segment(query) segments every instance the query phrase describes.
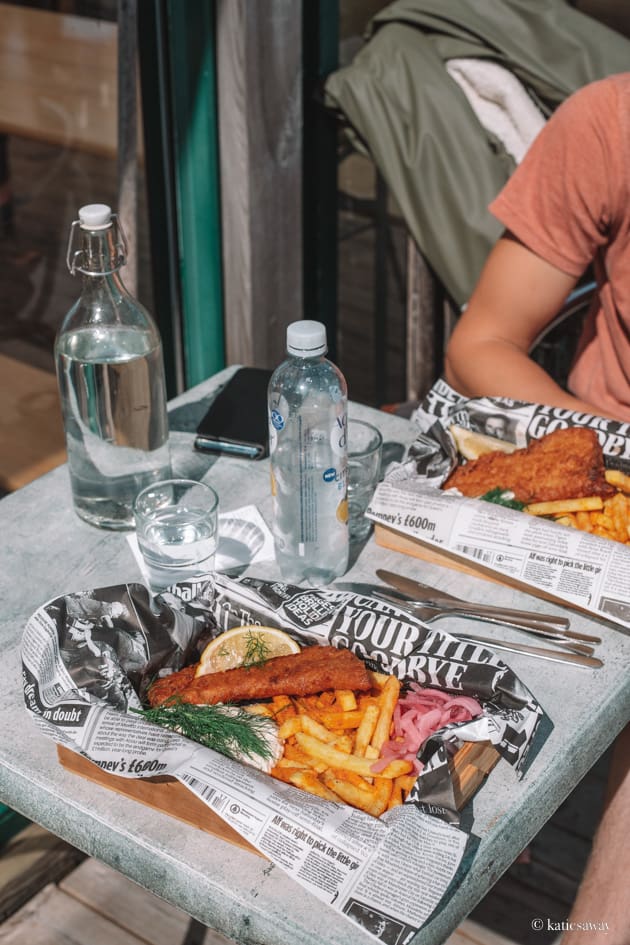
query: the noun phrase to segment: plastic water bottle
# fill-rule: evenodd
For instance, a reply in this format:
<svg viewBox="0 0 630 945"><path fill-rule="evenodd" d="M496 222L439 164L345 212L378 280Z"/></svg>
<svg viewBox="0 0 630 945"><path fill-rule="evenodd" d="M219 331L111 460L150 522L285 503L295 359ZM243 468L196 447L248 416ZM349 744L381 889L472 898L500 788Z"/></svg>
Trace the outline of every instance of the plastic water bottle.
<svg viewBox="0 0 630 945"><path fill-rule="evenodd" d="M126 242L116 215L105 204L83 206L70 231L67 260L71 274L83 274L83 293L65 317L55 341L55 357L65 431L69 471L75 508L79 516L94 525L115 529L133 528L132 503L140 490L154 481L170 477L166 396L161 339L153 317L128 293L118 273L126 258Z"/></svg>
<svg viewBox="0 0 630 945"><path fill-rule="evenodd" d="M325 326L319 322L304 320L289 324L287 331L287 358L275 371L270 381L268 392L273 520L276 559L285 581L293 583L327 584L344 573L348 563L347 456L347 385L340 370L324 357L327 350Z"/></svg>

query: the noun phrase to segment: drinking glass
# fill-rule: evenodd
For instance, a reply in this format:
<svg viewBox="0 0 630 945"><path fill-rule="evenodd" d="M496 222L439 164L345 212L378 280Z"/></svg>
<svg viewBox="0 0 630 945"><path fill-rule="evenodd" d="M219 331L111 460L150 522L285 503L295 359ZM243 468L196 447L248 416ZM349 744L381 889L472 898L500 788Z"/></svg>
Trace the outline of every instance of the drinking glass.
<svg viewBox="0 0 630 945"><path fill-rule="evenodd" d="M149 574L151 588L155 591L162 590L176 582L199 579L206 576L213 570L217 543L218 517L218 496L211 487L203 483L185 479L172 479L157 482L143 489L136 498L134 508L137 541Z"/></svg>
<svg viewBox="0 0 630 945"><path fill-rule="evenodd" d="M378 429L368 422L353 419L348 421L348 498L349 532L350 540L362 540L370 533L371 523L364 514L379 481L382 455L382 436Z"/></svg>

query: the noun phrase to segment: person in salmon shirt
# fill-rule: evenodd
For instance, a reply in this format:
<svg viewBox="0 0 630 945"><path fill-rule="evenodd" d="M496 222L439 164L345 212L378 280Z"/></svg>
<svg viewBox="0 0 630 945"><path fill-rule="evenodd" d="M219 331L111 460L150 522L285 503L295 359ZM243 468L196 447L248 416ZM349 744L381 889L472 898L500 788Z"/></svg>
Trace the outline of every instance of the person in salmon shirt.
<svg viewBox="0 0 630 945"><path fill-rule="evenodd" d="M507 227L489 256L478 283L447 347L444 379L464 396L502 396L561 407L630 422L630 72L590 83L571 96L557 109L489 210ZM587 868L563 936L561 945L621 945L630 944L630 911L627 901L630 856L630 725L615 743L605 807ZM583 328L565 390L527 355L533 342L557 314L573 287L591 265L598 289Z"/></svg>

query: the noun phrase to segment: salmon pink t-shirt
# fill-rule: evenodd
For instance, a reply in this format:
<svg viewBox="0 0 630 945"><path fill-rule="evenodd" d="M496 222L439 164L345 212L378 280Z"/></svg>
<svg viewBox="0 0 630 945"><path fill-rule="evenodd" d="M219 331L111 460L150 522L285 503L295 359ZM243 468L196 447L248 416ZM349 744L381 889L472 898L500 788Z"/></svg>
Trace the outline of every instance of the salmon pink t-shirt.
<svg viewBox="0 0 630 945"><path fill-rule="evenodd" d="M592 261L599 295L587 318L568 382L570 391L606 413L630 421L630 73L623 73L589 84L568 98L555 112L499 195L490 206L491 212L530 250L568 275L579 277Z"/></svg>

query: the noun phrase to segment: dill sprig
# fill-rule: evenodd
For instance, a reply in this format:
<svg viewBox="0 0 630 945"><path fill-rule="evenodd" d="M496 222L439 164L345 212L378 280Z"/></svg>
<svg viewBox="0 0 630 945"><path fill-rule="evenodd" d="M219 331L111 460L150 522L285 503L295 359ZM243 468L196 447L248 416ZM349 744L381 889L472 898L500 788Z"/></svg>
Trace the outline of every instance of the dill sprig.
<svg viewBox="0 0 630 945"><path fill-rule="evenodd" d="M518 510L523 510L526 504L519 500L515 499L512 493L508 490L499 487L495 487L480 497L481 499L489 502Z"/></svg>
<svg viewBox="0 0 630 945"><path fill-rule="evenodd" d="M248 631L245 643L245 652L242 666L249 667L259 665L263 665L268 659L271 647L265 640L263 634L252 631Z"/></svg>
<svg viewBox="0 0 630 945"><path fill-rule="evenodd" d="M150 722L170 729L220 753L237 760L257 757L267 761L273 757L272 748L264 735L274 735L277 727L271 718L250 713L241 707L228 703L207 706L174 702L144 710L131 709Z"/></svg>

